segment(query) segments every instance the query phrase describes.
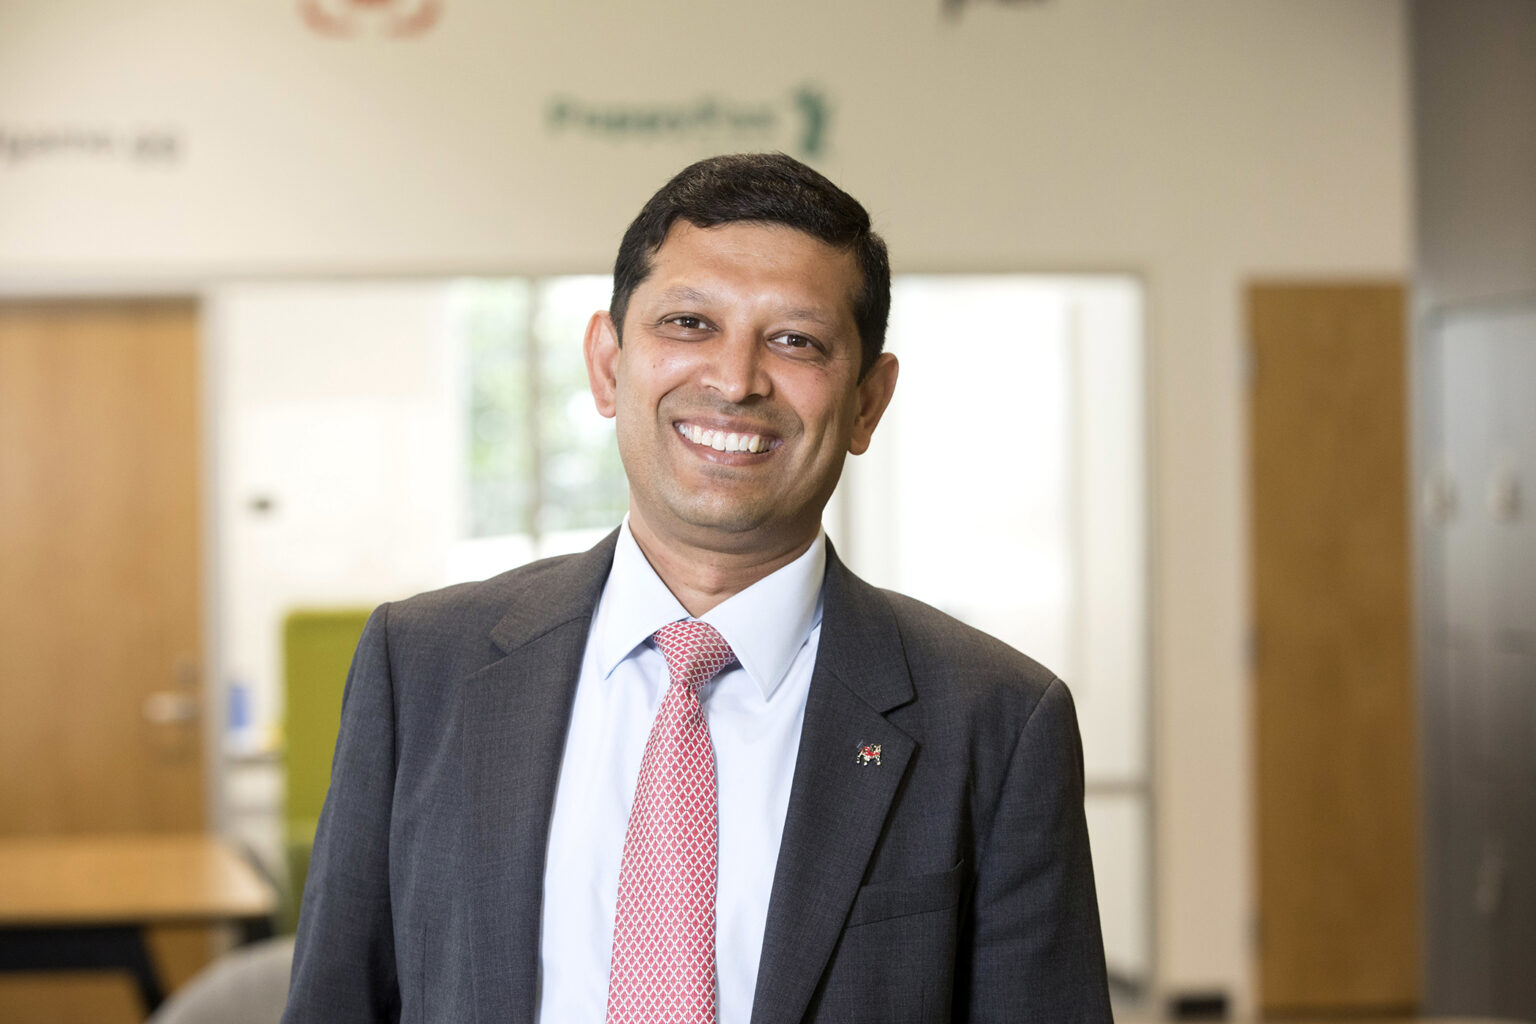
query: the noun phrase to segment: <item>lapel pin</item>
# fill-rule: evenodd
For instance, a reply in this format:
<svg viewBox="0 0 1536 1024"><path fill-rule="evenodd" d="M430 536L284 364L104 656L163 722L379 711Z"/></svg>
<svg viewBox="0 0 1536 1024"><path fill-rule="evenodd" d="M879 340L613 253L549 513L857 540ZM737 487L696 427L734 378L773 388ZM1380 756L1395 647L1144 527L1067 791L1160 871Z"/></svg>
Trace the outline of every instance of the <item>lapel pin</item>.
<svg viewBox="0 0 1536 1024"><path fill-rule="evenodd" d="M882 748L880 744L866 744L861 746L856 757L856 763L862 766L872 764L876 766L881 766L881 752Z"/></svg>

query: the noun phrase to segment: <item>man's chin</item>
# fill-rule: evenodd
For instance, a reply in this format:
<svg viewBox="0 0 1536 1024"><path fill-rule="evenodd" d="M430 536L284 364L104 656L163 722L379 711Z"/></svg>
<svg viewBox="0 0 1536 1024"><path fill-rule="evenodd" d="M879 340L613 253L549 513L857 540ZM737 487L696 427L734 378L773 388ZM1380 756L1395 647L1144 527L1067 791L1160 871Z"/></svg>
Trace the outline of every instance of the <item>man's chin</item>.
<svg viewBox="0 0 1536 1024"><path fill-rule="evenodd" d="M692 509L680 517L690 530L704 534L717 533L726 537L735 537L760 533L767 521L760 511L753 509L711 507L706 509Z"/></svg>
<svg viewBox="0 0 1536 1024"><path fill-rule="evenodd" d="M689 536L690 542L701 548L723 552L738 553L760 550L766 553L775 552L787 542L800 539L792 535L800 531L796 525L773 517L770 510L754 505L716 503L677 510L677 517ZM813 522L811 533L816 529Z"/></svg>

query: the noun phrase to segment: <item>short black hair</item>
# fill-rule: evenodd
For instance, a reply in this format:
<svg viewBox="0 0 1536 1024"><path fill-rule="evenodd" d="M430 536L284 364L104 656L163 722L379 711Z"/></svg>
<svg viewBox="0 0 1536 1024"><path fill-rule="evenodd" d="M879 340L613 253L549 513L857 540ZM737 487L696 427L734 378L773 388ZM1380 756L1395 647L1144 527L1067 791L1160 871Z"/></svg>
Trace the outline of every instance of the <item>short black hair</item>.
<svg viewBox="0 0 1536 1024"><path fill-rule="evenodd" d="M854 316L861 340L861 380L883 349L890 304L890 274L887 246L872 229L869 214L859 202L811 167L780 152L713 156L683 169L654 194L625 232L616 260L610 314L621 339L623 321L632 292L650 274L652 257L658 252L673 224L680 219L703 229L734 221L753 221L790 226L855 256L862 278L861 289L852 297Z"/></svg>

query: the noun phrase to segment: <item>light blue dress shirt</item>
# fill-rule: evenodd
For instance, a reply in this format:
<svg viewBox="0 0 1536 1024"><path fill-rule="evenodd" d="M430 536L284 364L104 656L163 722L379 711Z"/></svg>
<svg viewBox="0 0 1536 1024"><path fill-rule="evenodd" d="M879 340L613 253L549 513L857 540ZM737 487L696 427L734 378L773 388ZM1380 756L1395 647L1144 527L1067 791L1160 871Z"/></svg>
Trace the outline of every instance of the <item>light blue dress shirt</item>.
<svg viewBox="0 0 1536 1024"><path fill-rule="evenodd" d="M621 529L611 571L592 621L573 706L550 827L541 928L540 1021L544 1024L602 1024L605 1015L618 882L628 818L646 741L669 681L666 663L649 638L663 624L691 617L652 569L630 532L627 519ZM716 913L718 1024L749 1024L767 912L821 626L825 541L820 534L804 555L712 609L700 618L718 629L738 659L699 691L716 760L719 835Z"/></svg>

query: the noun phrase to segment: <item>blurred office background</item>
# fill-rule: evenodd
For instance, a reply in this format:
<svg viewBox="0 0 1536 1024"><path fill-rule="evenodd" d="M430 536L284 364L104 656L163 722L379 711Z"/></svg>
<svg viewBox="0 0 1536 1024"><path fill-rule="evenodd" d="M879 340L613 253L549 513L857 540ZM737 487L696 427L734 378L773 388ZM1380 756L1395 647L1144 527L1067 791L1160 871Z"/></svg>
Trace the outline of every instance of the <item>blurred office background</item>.
<svg viewBox="0 0 1536 1024"><path fill-rule="evenodd" d="M975 622L1048 663L1072 683L1084 729L1088 809L1110 969L1121 1005L1136 1017L1536 1016L1536 540L1530 509L1536 438L1536 8L1525 0L786 0L773 6L693 0L295 0L223 3L4 0L0 24L0 859L61 836L87 872L101 837L207 834L253 869L259 910L114 914L152 918L153 970L173 989L234 939L207 922L268 916L284 931L325 777L349 643L374 604L592 544L616 524L626 501L609 425L591 410L578 346L625 225L655 188L687 162L719 152L778 149L807 160L865 202L891 246L896 279L890 343L904 364L898 397L869 454L851 461L825 527L854 569ZM41 878L0 884L0 967L4 1020L140 1020L145 998L125 972L43 970L16 949L49 927Z"/></svg>

